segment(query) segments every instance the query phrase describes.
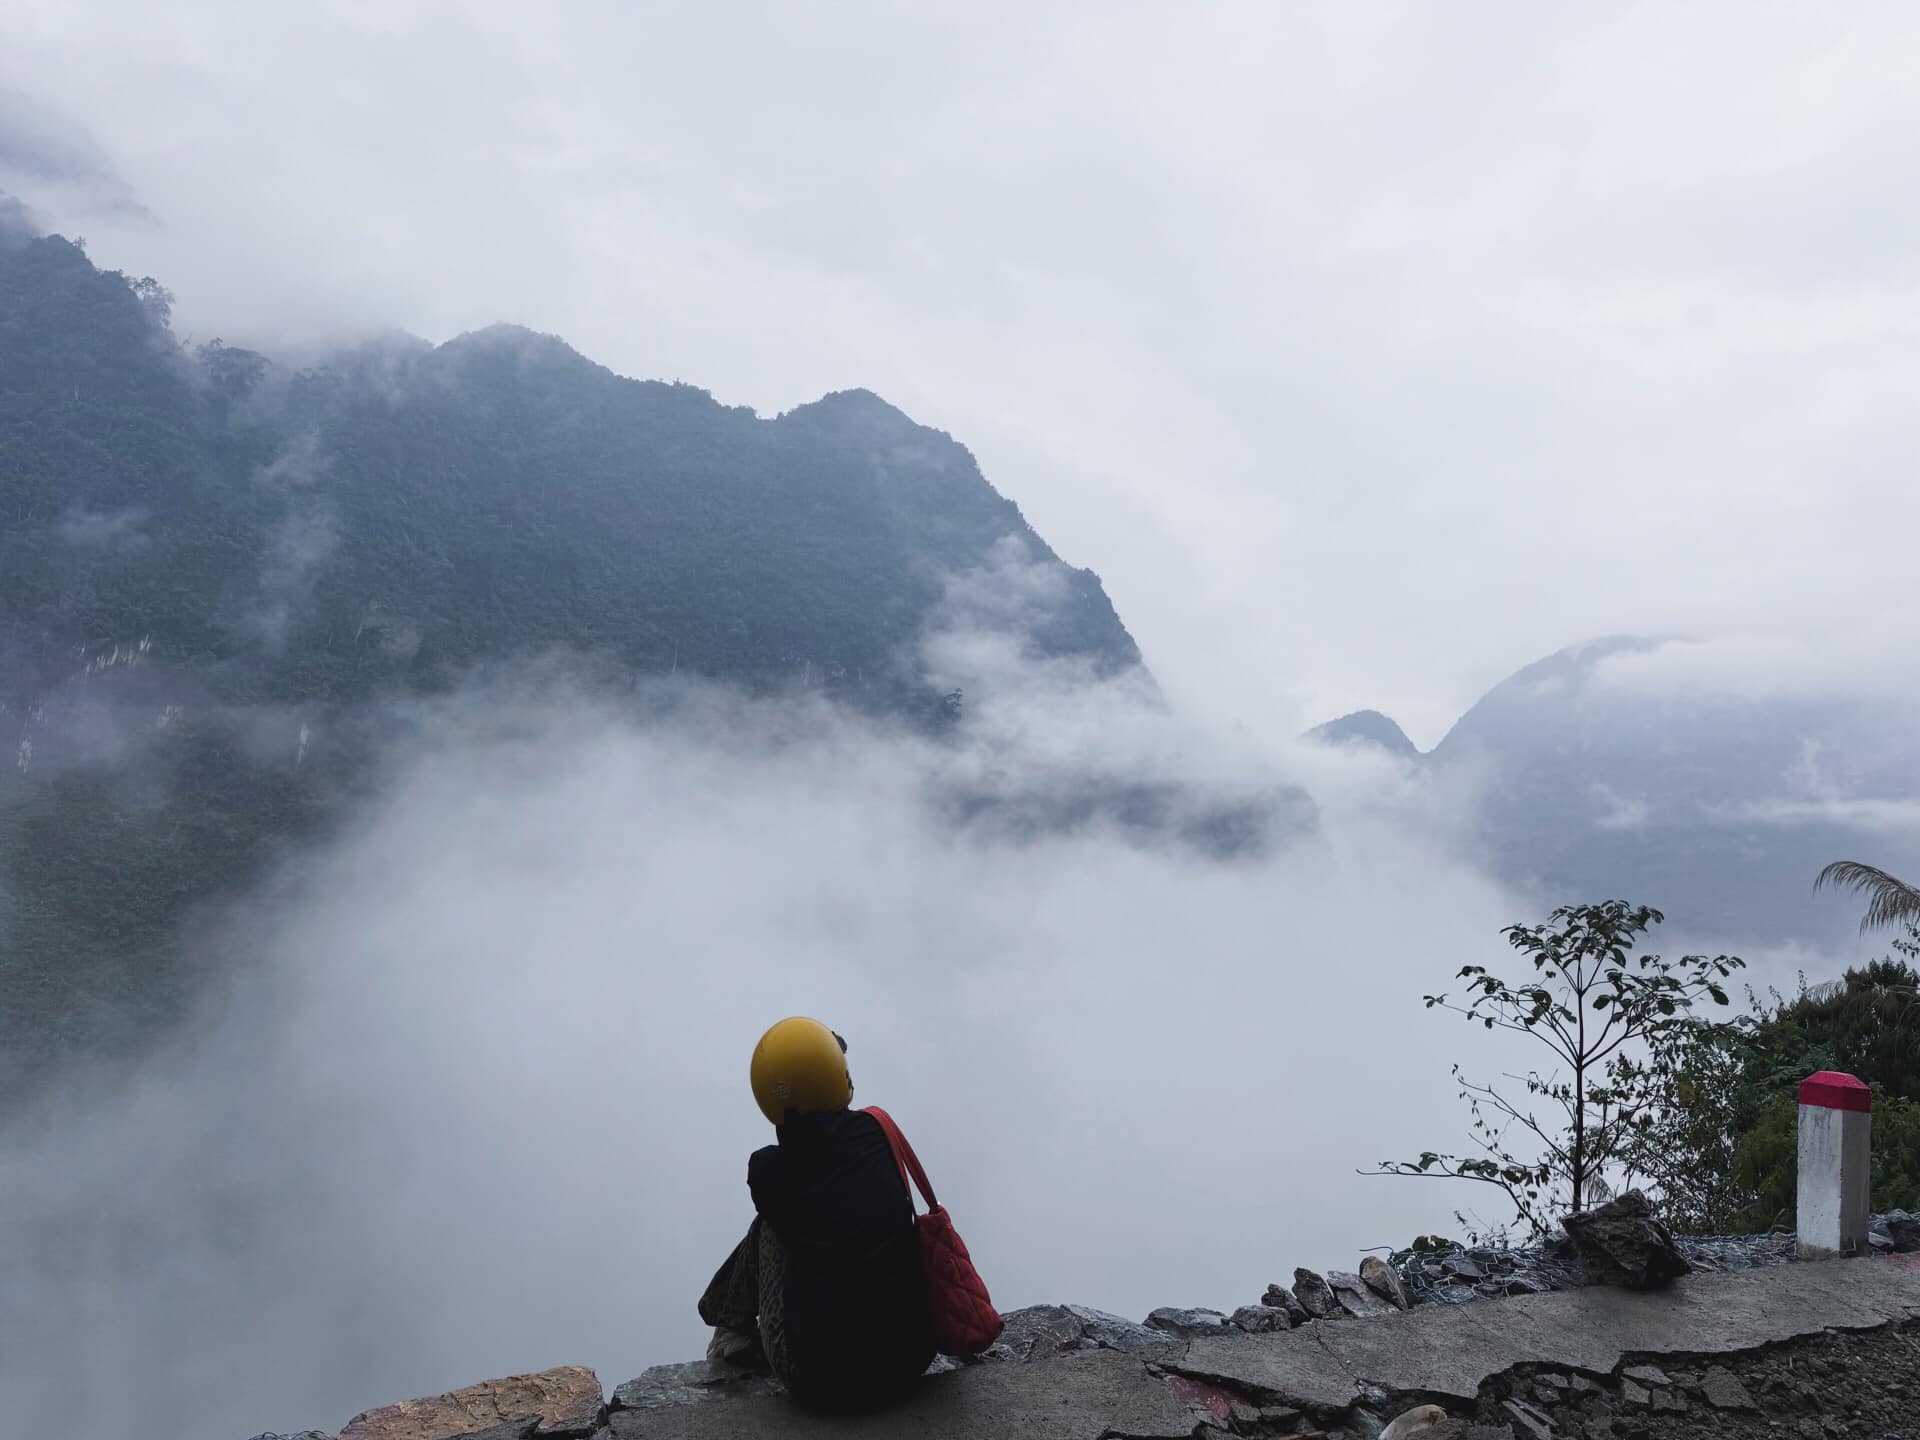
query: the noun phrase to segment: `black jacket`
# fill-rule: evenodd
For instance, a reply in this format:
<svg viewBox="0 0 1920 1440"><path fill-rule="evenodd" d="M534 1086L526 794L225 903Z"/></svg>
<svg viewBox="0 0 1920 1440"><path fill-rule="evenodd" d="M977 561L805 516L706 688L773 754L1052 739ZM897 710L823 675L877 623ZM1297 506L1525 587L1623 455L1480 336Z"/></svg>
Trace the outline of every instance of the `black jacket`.
<svg viewBox="0 0 1920 1440"><path fill-rule="evenodd" d="M749 1184L757 1213L772 1227L785 1253L784 1319L797 1392L827 1403L857 1404L890 1398L925 1370L934 1353L924 1275L908 1192L880 1125L863 1112L845 1111L798 1116L776 1130L778 1144L754 1152L749 1162Z"/></svg>

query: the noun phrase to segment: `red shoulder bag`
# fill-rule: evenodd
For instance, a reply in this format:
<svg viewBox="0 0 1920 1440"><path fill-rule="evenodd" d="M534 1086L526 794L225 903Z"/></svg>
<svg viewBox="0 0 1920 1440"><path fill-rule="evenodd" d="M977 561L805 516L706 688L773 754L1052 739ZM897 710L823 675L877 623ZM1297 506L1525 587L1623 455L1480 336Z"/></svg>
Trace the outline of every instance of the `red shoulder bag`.
<svg viewBox="0 0 1920 1440"><path fill-rule="evenodd" d="M936 1347L945 1355L970 1355L982 1352L998 1340L1004 1324L947 1211L939 1205L918 1158L892 1118L876 1106L864 1110L880 1124L910 1194L916 1185L927 1206L927 1213L916 1217L915 1228L924 1266Z"/></svg>

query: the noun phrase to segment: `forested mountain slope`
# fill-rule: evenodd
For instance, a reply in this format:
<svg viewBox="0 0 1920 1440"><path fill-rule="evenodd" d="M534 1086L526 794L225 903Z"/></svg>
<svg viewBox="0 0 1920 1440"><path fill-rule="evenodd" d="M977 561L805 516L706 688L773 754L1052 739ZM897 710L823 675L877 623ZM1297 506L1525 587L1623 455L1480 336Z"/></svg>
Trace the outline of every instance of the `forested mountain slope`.
<svg viewBox="0 0 1920 1440"><path fill-rule="evenodd" d="M1103 675L1140 665L1138 651L1092 572L1066 568L958 443L862 391L838 393L768 421L688 385L626 380L549 337L502 325L437 346L396 337L294 372L218 341L189 350L172 334L164 289L96 268L78 245L30 232L15 209L0 213L0 1010L0 1050L17 1066L45 1053L128 1040L188 993L192 945L180 928L200 902L244 884L289 841L312 832L364 772L364 715L382 699L444 690L478 669L566 651L613 676L705 675L757 691L803 687L925 727L949 722L954 704L924 673L916 645L955 577L1014 556L1052 573L1039 601L1003 618L1036 657L1076 657Z"/></svg>

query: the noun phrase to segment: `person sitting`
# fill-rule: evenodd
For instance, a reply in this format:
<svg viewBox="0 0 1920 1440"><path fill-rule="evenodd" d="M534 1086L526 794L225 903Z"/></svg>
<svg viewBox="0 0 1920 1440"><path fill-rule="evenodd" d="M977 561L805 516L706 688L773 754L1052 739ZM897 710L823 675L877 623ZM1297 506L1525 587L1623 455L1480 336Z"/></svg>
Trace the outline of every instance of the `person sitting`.
<svg viewBox="0 0 1920 1440"><path fill-rule="evenodd" d="M751 1154L747 1180L757 1217L698 1302L702 1321L716 1330L707 1357L732 1364L765 1365L798 1401L820 1408L854 1410L882 1406L909 1391L934 1358L935 1342L912 1201L885 1132L871 1114L850 1109L853 1092L844 1039L817 1020L796 1016L770 1027L754 1050L749 1074L755 1100L775 1130L776 1143Z"/></svg>

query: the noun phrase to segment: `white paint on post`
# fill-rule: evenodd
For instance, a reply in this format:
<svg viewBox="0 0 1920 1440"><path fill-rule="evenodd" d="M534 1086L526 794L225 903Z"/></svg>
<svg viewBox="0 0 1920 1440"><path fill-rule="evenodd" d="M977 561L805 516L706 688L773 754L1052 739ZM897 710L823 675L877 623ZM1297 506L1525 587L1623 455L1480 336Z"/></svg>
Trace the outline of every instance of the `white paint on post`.
<svg viewBox="0 0 1920 1440"><path fill-rule="evenodd" d="M1803 1259L1820 1259L1862 1253L1866 1250L1870 1205L1870 1091L1856 1076L1824 1070L1809 1077L1799 1087L1797 1216L1798 1252Z"/></svg>

